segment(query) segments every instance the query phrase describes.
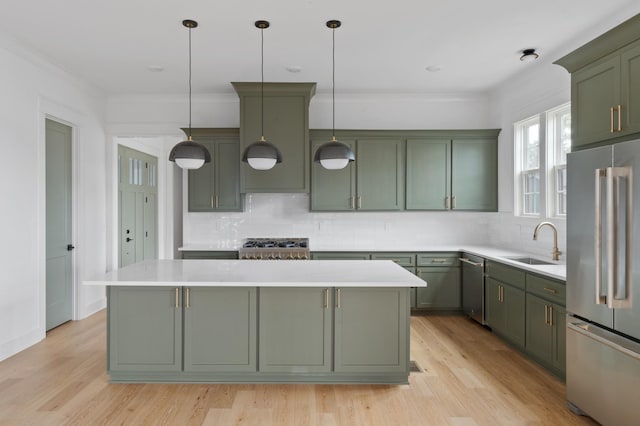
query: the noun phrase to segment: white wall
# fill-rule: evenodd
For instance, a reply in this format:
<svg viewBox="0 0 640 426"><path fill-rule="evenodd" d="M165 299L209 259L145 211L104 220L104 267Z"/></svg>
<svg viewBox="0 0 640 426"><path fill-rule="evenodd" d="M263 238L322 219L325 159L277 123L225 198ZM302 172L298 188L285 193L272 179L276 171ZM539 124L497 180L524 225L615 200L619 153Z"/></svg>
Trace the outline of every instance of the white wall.
<svg viewBox="0 0 640 426"><path fill-rule="evenodd" d="M83 318L104 306L104 289L84 287L77 283L85 278L105 271L105 144L103 125L105 98L97 91L25 51L8 39L0 39L0 94L0 140L4 160L0 172L0 198L3 202L0 232L3 242L0 247L0 361L45 337L45 144L44 123L47 116L73 125L73 149L74 209L73 232L75 279L76 318Z"/></svg>

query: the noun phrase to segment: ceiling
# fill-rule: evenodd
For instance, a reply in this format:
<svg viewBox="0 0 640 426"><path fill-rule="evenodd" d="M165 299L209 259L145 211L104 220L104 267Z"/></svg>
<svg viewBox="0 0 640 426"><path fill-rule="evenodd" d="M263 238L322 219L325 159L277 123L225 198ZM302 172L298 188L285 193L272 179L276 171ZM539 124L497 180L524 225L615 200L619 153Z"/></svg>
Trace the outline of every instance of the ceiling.
<svg viewBox="0 0 640 426"><path fill-rule="evenodd" d="M233 1L192 0L4 0L0 20L0 33L35 51L60 67L111 94L180 94L188 91L188 30L180 23L187 18L200 22L198 28L192 30L193 93L233 93L230 81L260 81L260 31L253 25L256 19L270 20L271 28L264 30L264 81L318 82L317 92L331 92L331 31L324 24L329 19L340 19L343 26L336 30L336 93L462 93L486 91L512 76L540 63L562 47L606 21L620 22L640 11L639 0L539 0L531 2L508 0L396 0L388 2L373 2L365 0L255 0ZM537 62L519 62L521 50L535 47L542 57Z"/></svg>

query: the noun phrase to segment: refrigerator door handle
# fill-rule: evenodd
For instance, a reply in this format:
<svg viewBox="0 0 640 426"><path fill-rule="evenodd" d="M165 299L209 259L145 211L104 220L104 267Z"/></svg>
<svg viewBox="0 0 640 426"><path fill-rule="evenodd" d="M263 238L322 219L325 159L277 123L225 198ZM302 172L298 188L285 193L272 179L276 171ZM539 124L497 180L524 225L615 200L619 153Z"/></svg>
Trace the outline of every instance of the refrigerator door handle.
<svg viewBox="0 0 640 426"><path fill-rule="evenodd" d="M595 231L595 304L607 304L606 296L602 296L602 223L601 178L607 176L606 169L596 169L595 174Z"/></svg>
<svg viewBox="0 0 640 426"><path fill-rule="evenodd" d="M608 235L607 239L608 261L607 305L611 308L619 308L626 309L632 307L632 246L631 235L633 231L633 208L632 167L627 166L607 168L607 217ZM620 260L618 250L618 231L617 220L620 207L620 178L626 179L625 210L624 255L624 281L622 289L624 293L620 292L620 283L617 265Z"/></svg>

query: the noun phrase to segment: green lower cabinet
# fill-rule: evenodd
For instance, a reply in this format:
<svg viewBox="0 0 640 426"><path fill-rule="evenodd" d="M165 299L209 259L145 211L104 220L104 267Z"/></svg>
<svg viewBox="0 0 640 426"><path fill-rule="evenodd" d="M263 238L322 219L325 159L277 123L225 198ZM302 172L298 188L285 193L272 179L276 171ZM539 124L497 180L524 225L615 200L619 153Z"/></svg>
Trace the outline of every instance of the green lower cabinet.
<svg viewBox="0 0 640 426"><path fill-rule="evenodd" d="M356 252L316 252L311 254L311 258L314 260L370 260L371 256L370 253Z"/></svg>
<svg viewBox="0 0 640 426"><path fill-rule="evenodd" d="M525 344L525 292L522 290L491 278L487 276L485 288L486 294L485 300L486 316L487 325L495 332L499 334L517 346L524 348Z"/></svg>
<svg viewBox="0 0 640 426"><path fill-rule="evenodd" d="M334 370L341 373L371 373L408 372L409 365L409 288L335 288L335 332L334 343L335 347Z"/></svg>
<svg viewBox="0 0 640 426"><path fill-rule="evenodd" d="M332 367L331 362L333 349L332 340L332 304L331 289L314 287L310 288L271 287L260 289L259 368L261 372L302 373L330 372Z"/></svg>
<svg viewBox="0 0 640 426"><path fill-rule="evenodd" d="M417 287L416 309L442 309L444 310L461 308L461 284L460 267L425 267L423 268L418 268L416 275L427 282L427 287Z"/></svg>
<svg viewBox="0 0 640 426"><path fill-rule="evenodd" d="M526 294L526 351L546 367L551 369L563 376L565 372L566 365L565 356L565 343L566 329L565 316L566 312L564 307L550 302L537 296L530 294Z"/></svg>
<svg viewBox="0 0 640 426"><path fill-rule="evenodd" d="M108 286L108 366L109 372L176 372L182 370L182 313L180 289L173 287L126 287Z"/></svg>
<svg viewBox="0 0 640 426"><path fill-rule="evenodd" d="M184 370L196 372L230 372L256 371L256 287L231 288L227 287L192 287L184 289Z"/></svg>
<svg viewBox="0 0 640 426"><path fill-rule="evenodd" d="M218 259L231 260L238 259L238 251L182 251L182 259Z"/></svg>

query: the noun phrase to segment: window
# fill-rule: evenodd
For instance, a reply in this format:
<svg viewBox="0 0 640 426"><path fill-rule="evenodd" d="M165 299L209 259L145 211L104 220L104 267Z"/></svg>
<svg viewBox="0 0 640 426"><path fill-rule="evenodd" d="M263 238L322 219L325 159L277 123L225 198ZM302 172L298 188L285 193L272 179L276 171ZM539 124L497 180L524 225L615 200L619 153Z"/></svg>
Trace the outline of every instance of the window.
<svg viewBox="0 0 640 426"><path fill-rule="evenodd" d="M540 217L544 215L551 217L565 217L567 189L566 184L566 158L571 146L571 116L569 103L547 111L514 124L515 144L515 186L516 214L523 216Z"/></svg>

